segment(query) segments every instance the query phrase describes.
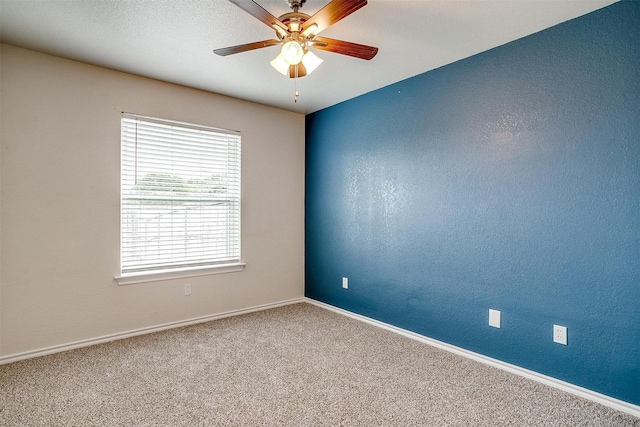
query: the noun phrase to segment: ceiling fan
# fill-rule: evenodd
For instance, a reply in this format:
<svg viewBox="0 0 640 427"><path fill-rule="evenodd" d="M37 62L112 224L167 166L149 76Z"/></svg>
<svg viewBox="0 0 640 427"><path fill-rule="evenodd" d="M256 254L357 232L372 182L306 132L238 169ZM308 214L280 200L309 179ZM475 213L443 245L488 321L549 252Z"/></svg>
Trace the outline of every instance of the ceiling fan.
<svg viewBox="0 0 640 427"><path fill-rule="evenodd" d="M307 0L287 0L293 12L286 13L277 18L270 13L253 0L228 0L276 31L277 38L224 48L215 49L214 53L224 56L277 45L282 46L280 53L270 64L283 75L293 78L302 77L309 74L324 61L308 49L313 48L350 56L367 60L371 59L378 53L378 48L319 36L317 34L359 9L367 4L367 0L333 0L312 16L298 11Z"/></svg>

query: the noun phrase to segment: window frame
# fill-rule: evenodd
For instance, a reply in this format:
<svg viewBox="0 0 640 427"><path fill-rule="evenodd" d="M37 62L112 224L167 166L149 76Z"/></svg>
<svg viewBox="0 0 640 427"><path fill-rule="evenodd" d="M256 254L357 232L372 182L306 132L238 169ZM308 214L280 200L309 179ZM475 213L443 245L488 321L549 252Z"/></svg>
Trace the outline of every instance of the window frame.
<svg viewBox="0 0 640 427"><path fill-rule="evenodd" d="M119 256L119 274L114 277L119 285L124 285L163 280L242 271L246 265L242 260L242 242L241 223L242 211L241 207L242 191L242 144L240 132L203 125L145 116L137 114L123 112L120 117L120 145L121 151L120 168L120 202L119 231L120 235ZM193 265L184 265L184 260L180 265L178 262L153 268L133 268L128 271L123 271L123 251L124 247L123 236L125 229L123 223L123 210L125 195L125 186L124 182L125 176L125 140L124 135L125 119L166 126L177 127L178 131L186 129L194 130L202 130L220 135L230 135L237 137L238 151L238 170L237 182L238 186L237 203L237 221L232 224L237 227L237 249L238 257L225 261L217 262L207 261L190 263Z"/></svg>

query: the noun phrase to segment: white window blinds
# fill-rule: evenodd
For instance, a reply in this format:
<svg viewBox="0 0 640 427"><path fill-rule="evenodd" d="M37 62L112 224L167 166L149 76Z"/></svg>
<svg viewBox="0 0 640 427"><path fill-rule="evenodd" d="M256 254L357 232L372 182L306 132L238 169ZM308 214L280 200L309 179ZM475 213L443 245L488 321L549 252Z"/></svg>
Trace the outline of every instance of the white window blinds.
<svg viewBox="0 0 640 427"><path fill-rule="evenodd" d="M122 273L128 273L235 263L240 261L241 138L238 133L218 129L127 114L123 114L121 121L121 263Z"/></svg>

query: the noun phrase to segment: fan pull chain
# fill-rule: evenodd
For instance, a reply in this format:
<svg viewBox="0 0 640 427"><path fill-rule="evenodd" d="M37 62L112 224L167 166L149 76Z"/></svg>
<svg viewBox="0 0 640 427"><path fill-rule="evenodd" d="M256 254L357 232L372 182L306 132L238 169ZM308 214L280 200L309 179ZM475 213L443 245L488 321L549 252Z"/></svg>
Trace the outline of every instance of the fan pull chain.
<svg viewBox="0 0 640 427"><path fill-rule="evenodd" d="M295 69L294 88L294 103L297 103L299 93L297 89L298 71L298 65L295 65Z"/></svg>

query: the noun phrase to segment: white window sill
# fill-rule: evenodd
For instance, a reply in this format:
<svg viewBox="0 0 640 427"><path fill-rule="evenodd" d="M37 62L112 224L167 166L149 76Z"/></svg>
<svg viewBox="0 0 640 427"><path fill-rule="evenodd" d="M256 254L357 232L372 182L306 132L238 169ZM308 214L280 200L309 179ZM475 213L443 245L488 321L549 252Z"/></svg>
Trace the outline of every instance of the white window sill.
<svg viewBox="0 0 640 427"><path fill-rule="evenodd" d="M143 272L124 274L114 277L119 286L148 282L183 278L243 271L247 263L236 263L234 264L229 264L182 269L167 270L154 272Z"/></svg>

